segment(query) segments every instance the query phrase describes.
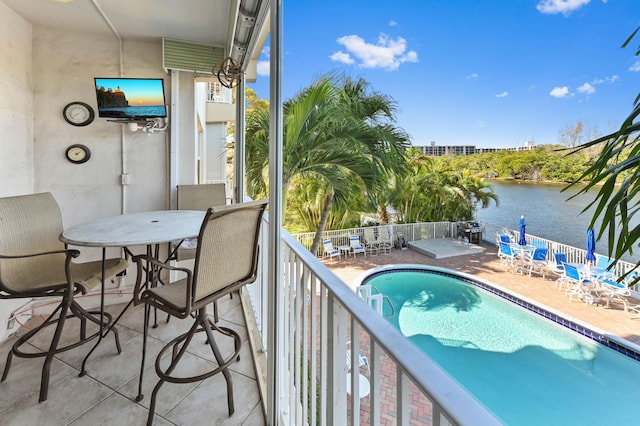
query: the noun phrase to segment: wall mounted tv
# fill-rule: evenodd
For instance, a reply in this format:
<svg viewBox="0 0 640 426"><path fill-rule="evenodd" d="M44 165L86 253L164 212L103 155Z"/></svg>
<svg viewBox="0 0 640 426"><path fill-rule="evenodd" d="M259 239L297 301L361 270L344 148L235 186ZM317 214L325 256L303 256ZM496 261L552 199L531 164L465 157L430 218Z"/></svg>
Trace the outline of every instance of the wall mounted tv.
<svg viewBox="0 0 640 426"><path fill-rule="evenodd" d="M166 117L167 113L165 101L164 82L163 78L95 78L95 85L99 117L112 118L123 120L141 120Z"/></svg>

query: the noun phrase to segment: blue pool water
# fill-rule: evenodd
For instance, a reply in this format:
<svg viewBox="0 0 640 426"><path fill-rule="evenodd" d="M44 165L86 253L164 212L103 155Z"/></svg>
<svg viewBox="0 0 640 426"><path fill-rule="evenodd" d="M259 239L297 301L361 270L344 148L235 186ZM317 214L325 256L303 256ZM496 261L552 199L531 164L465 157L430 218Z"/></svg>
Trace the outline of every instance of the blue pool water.
<svg viewBox="0 0 640 426"><path fill-rule="evenodd" d="M363 280L389 297L396 312L388 320L410 340L506 424L521 425L574 425L638 424L639 416L631 402L640 388L640 362L485 290L453 275L414 270L402 270L375 274Z"/></svg>

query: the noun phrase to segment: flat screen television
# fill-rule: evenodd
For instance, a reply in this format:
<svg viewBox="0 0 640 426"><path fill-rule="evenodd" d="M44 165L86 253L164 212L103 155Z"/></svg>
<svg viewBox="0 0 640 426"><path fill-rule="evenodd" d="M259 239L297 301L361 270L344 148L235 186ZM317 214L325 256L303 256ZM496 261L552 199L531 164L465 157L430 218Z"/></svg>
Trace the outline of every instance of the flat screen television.
<svg viewBox="0 0 640 426"><path fill-rule="evenodd" d="M160 78L95 78L95 85L99 117L112 118L124 120L142 120L163 117L167 117L164 88L164 80Z"/></svg>

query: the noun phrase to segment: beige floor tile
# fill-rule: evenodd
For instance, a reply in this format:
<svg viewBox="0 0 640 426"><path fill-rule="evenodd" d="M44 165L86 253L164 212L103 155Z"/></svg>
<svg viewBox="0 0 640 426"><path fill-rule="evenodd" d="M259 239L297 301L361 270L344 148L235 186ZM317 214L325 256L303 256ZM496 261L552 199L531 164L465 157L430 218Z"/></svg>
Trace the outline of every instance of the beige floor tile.
<svg viewBox="0 0 640 426"><path fill-rule="evenodd" d="M148 410L136 404L119 394L113 394L106 399L71 423L70 426L98 426L102 425L107 426L117 425L136 426L142 426L146 425ZM158 416L154 416L154 426L165 426L172 424Z"/></svg>
<svg viewBox="0 0 640 426"><path fill-rule="evenodd" d="M75 375L68 375L50 385L48 400L38 404L37 398L26 398L18 401L1 414L2 424L7 426L42 425L52 426L57 425L66 425L83 414L108 397L114 391L102 385L90 377L79 377Z"/></svg>
<svg viewBox="0 0 640 426"><path fill-rule="evenodd" d="M232 416L228 415L227 405L226 384L221 373L203 382L191 393L189 397L179 404L165 416L169 420L180 425L207 424L213 424L217 426L230 425L241 425L248 417L261 400L254 381L232 371L232 378L234 393L235 412Z"/></svg>

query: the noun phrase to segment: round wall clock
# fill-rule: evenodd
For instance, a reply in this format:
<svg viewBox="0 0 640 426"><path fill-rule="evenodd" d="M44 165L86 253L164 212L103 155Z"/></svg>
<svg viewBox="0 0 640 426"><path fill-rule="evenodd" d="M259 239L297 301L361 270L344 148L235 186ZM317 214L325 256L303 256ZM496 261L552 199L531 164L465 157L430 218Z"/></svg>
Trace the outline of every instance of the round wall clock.
<svg viewBox="0 0 640 426"><path fill-rule="evenodd" d="M75 164L81 164L86 162L90 159L91 153L88 147L84 145L79 144L70 145L66 150L65 153L67 160Z"/></svg>
<svg viewBox="0 0 640 426"><path fill-rule="evenodd" d="M92 107L84 102L72 102L66 105L63 110L63 116L66 121L70 124L76 126L85 126L89 124L93 121L95 117L95 113Z"/></svg>

